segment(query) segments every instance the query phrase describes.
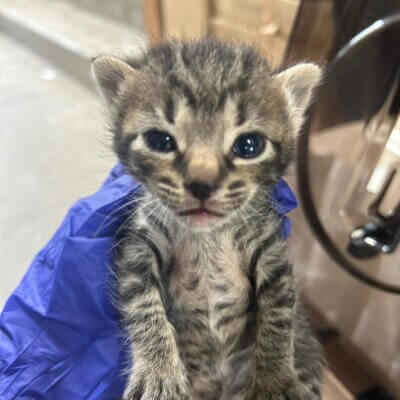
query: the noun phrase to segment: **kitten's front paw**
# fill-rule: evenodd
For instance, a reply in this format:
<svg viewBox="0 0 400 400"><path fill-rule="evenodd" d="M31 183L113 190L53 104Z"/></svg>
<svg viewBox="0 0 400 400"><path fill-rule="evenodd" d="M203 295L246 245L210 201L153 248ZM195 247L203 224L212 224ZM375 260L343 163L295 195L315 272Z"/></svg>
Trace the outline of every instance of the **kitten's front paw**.
<svg viewBox="0 0 400 400"><path fill-rule="evenodd" d="M258 399L261 400L301 400L302 398L298 396L299 395L295 392L289 390L282 393L276 394L261 395Z"/></svg>
<svg viewBox="0 0 400 400"><path fill-rule="evenodd" d="M255 397L256 400L302 400L295 391L289 390L285 390L281 392L277 393L277 392L272 393L268 391L264 390L260 390Z"/></svg>
<svg viewBox="0 0 400 400"><path fill-rule="evenodd" d="M282 393L278 394L274 393L275 394L270 394L263 392L265 393L260 393L252 399L261 400L292 400L292 399L288 394Z"/></svg>
<svg viewBox="0 0 400 400"><path fill-rule="evenodd" d="M189 393L187 388L186 379L173 376L162 377L152 374L140 374L136 372L135 375L125 391L123 400L190 400Z"/></svg>

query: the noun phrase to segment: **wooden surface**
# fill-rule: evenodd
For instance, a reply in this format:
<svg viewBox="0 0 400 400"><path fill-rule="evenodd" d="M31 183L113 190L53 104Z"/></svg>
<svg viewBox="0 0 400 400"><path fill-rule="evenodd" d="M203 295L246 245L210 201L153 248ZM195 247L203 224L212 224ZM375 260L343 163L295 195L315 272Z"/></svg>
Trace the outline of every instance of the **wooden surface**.
<svg viewBox="0 0 400 400"><path fill-rule="evenodd" d="M246 27L252 29L257 29L262 25L263 21L265 8L269 8L273 1L255 0L212 0L211 4L213 17L222 18L233 24Z"/></svg>
<svg viewBox="0 0 400 400"><path fill-rule="evenodd" d="M146 30L148 36L151 42L156 42L162 38L162 31L161 8L161 0L142 0L144 17Z"/></svg>
<svg viewBox="0 0 400 400"><path fill-rule="evenodd" d="M229 40L234 40L243 41L251 44L258 48L266 57L273 67L279 66L282 60L286 45L286 40L279 35L265 36L257 32L255 32L243 26L233 24L229 21L223 18L213 18L210 22L210 32L219 38Z"/></svg>
<svg viewBox="0 0 400 400"><path fill-rule="evenodd" d="M161 12L163 24L163 33L164 37L191 37L198 38L206 35L208 31L209 7L209 1L203 0L161 0Z"/></svg>
<svg viewBox="0 0 400 400"><path fill-rule="evenodd" d="M324 374L323 385L323 395L322 400L353 400L354 398L336 377L330 370L326 370Z"/></svg>
<svg viewBox="0 0 400 400"><path fill-rule="evenodd" d="M235 40L249 43L257 47L266 57L273 67L279 66L283 58L290 30L293 24L299 2L298 0L192 0L143 0L144 13L147 32L152 42L173 37L182 38L198 38L210 34L226 40Z"/></svg>

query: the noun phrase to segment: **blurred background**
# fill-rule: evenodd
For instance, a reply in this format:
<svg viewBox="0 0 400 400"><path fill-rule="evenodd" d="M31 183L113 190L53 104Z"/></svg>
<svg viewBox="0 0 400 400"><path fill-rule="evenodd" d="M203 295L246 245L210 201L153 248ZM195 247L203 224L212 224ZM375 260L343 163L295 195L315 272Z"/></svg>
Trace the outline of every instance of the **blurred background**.
<svg viewBox="0 0 400 400"><path fill-rule="evenodd" d="M324 345L328 363L325 376L324 399L400 399L400 256L398 245L400 239L400 124L399 120L400 0L37 0L0 0L0 308L18 284L33 257L50 238L73 203L79 198L94 192L105 178L116 161L112 153L100 102L90 76L90 58L101 53L125 51L136 52L169 37L198 37L214 35L222 39L246 41L257 47L275 69L304 59L317 62L325 67L325 79L318 92L299 143L297 166L287 177L300 199L301 207L292 214L294 232L290 240L290 249L298 267L304 300L312 315L312 322Z"/></svg>

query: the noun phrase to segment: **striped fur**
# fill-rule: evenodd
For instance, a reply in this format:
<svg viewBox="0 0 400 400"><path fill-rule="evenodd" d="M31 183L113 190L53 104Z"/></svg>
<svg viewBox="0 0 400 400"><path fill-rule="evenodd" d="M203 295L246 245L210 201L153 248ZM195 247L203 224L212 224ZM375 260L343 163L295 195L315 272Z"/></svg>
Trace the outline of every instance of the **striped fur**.
<svg viewBox="0 0 400 400"><path fill-rule="evenodd" d="M319 78L318 67L307 65L293 67L295 71L271 72L266 62L250 48L225 44L209 39L196 42L170 42L150 50L140 58L122 60L106 57L94 61L94 73L110 111L116 152L132 174L144 184L144 191L115 254L115 266L119 306L133 361L124 400L158 400L177 399L208 400L284 400L320 400L320 379L322 362L319 345L311 333L296 293L293 271L280 230L280 222L269 199L269 191L284 172L293 156L294 142L314 86ZM219 217L200 227L192 225L184 211L200 204L188 191L188 182L205 181L212 187L211 198L203 203L218 212ZM265 152L254 160L239 160L232 155L231 144L241 133L258 130L268 139ZM146 131L153 127L169 132L178 143L175 153L160 154L150 150L145 142Z"/></svg>

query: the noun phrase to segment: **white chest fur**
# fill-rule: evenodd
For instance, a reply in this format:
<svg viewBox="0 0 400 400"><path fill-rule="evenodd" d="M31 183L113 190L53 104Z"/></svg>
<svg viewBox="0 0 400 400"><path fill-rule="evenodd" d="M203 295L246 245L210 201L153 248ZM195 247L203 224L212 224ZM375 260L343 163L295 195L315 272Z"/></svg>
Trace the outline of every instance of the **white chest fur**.
<svg viewBox="0 0 400 400"><path fill-rule="evenodd" d="M234 246L231 232L220 232L211 234L204 233L200 234L178 235L174 249L174 260L170 280L170 290L176 304L187 310L203 310L207 315L207 323L211 332L222 342L226 339L232 329L240 329L243 325L245 319L237 318L232 318L232 324L221 324L221 315L232 315L243 312L248 304L251 288L250 282L246 273L246 261Z"/></svg>

